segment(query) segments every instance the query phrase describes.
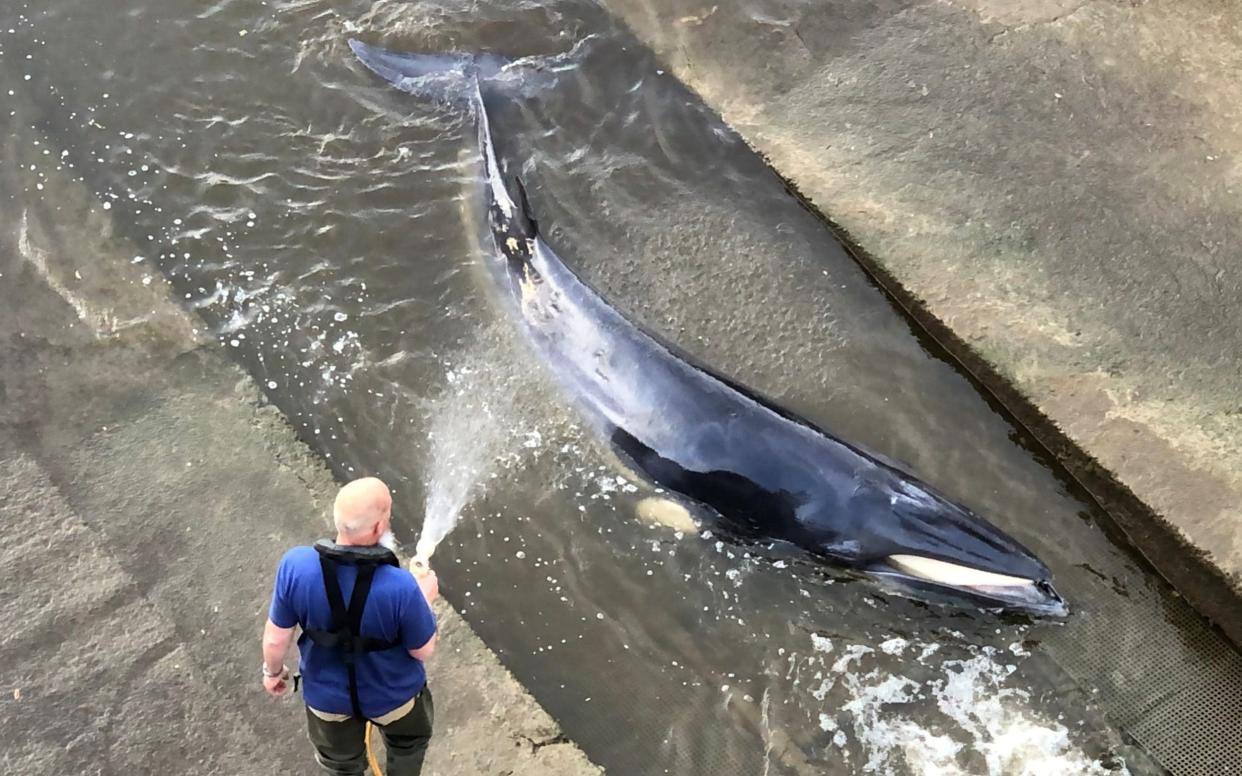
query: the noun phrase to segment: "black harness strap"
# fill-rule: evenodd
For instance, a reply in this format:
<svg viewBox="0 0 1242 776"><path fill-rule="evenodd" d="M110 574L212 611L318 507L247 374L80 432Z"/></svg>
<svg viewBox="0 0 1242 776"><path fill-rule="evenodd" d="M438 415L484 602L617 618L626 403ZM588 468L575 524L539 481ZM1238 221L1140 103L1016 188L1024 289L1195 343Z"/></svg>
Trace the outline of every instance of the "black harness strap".
<svg viewBox="0 0 1242 776"><path fill-rule="evenodd" d="M331 630L306 629L305 633L315 644L335 649L341 656L347 671L350 699L353 713L356 719L365 719L361 708L357 680L357 658L361 653L391 649L401 642L362 637L361 632L362 617L377 567L381 565L398 565L392 553L354 552L325 543L317 544L326 593L332 617ZM346 562L357 566L358 572L348 608L346 607L336 571L339 562Z"/></svg>

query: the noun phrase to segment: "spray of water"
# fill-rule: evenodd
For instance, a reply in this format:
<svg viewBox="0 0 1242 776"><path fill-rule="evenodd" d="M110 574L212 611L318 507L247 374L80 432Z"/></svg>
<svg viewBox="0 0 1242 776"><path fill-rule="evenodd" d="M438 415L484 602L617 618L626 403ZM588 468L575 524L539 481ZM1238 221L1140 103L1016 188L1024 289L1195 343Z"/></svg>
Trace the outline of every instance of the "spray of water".
<svg viewBox="0 0 1242 776"><path fill-rule="evenodd" d="M423 528L416 547L415 558L425 563L439 544L455 526L472 490L490 471L497 447L503 440L504 434L488 395L472 388L477 381L477 373L468 366L448 372L450 390L435 404L429 432L429 456L426 469L427 485Z"/></svg>
<svg viewBox="0 0 1242 776"><path fill-rule="evenodd" d="M427 565L437 546L456 526L462 511L476 491L493 475L503 456L519 444L518 437L525 437L525 447L538 433L526 431L518 397L523 396L521 371L497 367L498 348L492 347L485 353L474 353L462 362L448 367L447 390L430 405L428 457L424 467L427 483L423 528L415 549L415 563Z"/></svg>

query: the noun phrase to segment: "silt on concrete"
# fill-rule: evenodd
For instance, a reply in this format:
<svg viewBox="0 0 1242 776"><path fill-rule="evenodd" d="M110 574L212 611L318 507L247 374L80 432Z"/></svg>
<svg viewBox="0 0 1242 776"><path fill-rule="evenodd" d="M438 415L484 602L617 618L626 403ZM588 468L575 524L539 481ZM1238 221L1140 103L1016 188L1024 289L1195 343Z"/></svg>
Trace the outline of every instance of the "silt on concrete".
<svg viewBox="0 0 1242 776"><path fill-rule="evenodd" d="M1242 297L1242 270L1232 250L1242 239L1242 34L1236 9L1218 2L1114 2L1110 0L924 0L718 3L713 0L608 0L607 4L816 208L867 250L861 261L1050 448L1099 499L1158 569L1238 643L1242 643L1242 416L1242 329L1236 309Z"/></svg>
<svg viewBox="0 0 1242 776"><path fill-rule="evenodd" d="M7 126L0 168L0 408L0 607L6 627L0 638L0 771L25 774L104 773L303 774L314 769L300 702L267 698L258 680L259 638L275 566L285 549L329 533L329 508L336 486L329 472L240 369L200 336L201 325L170 300L162 276L111 230L107 214L65 168L34 175L30 157L47 145L27 127ZM428 671L437 697L436 731L425 774L589 774L598 772L453 610L442 601L436 607L442 644Z"/></svg>

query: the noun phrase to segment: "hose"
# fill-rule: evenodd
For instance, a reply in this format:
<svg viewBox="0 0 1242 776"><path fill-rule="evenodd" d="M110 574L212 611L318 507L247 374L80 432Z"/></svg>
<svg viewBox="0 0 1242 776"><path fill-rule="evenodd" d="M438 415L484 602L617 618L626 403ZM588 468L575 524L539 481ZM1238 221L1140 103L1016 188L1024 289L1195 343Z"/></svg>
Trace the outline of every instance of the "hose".
<svg viewBox="0 0 1242 776"><path fill-rule="evenodd" d="M383 771L379 768L378 760L374 752L373 743L373 738L374 724L368 720L366 724L365 735L366 754L369 767L373 776L384 776Z"/></svg>

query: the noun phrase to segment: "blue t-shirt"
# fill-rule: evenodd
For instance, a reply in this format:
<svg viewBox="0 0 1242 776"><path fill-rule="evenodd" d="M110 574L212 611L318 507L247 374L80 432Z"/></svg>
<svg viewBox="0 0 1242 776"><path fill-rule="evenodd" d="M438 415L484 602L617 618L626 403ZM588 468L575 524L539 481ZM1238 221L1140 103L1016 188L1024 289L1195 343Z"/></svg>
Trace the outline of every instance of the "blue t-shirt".
<svg viewBox="0 0 1242 776"><path fill-rule="evenodd" d="M410 571L383 564L377 568L362 616L361 629L364 637L400 642L398 648L361 654L355 664L361 709L366 717L373 718L389 713L418 694L426 683L423 663L409 655L408 650L423 647L436 632L435 618ZM269 616L274 624L285 629L300 625L304 629L331 630L333 624L318 553L311 546L295 547L285 554L278 569ZM336 650L314 644L303 632L299 640L305 702L314 709L329 713L352 714L346 666ZM357 573L356 565L337 564L337 575L345 604L349 603Z"/></svg>

